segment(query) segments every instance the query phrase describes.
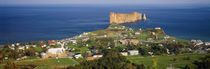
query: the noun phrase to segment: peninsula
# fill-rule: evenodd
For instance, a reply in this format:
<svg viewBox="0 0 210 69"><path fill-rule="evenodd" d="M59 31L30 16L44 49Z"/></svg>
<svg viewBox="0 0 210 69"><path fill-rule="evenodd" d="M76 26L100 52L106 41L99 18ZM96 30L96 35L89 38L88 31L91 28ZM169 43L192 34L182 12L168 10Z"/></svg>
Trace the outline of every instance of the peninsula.
<svg viewBox="0 0 210 69"><path fill-rule="evenodd" d="M139 20L146 20L146 15L138 12L134 12L130 14L126 14L118 13L111 12L110 15L110 24L116 23L117 24L126 23L135 22Z"/></svg>
<svg viewBox="0 0 210 69"><path fill-rule="evenodd" d="M195 67L192 69L201 69L198 66L205 63L201 62L196 62L203 60L202 58L206 56L209 60L210 53L209 55L210 49L210 43L205 43L200 40L192 40L192 41L180 39L167 35L161 27L148 28L144 29L134 29L121 25L120 23L130 22L138 20L143 20L147 18L142 17L140 13L135 12L132 14L126 14L110 13L114 16L120 20L118 21L113 21L113 23L109 25L106 29L89 32L85 32L77 36L63 39L59 40L37 41L33 41L26 43L15 43L11 44L9 43L4 45L4 47L0 48L0 68L3 69L102 69L140 69L175 69L189 67ZM123 19L124 21L119 22ZM143 16L146 17L144 13ZM195 65L195 63L199 65Z"/></svg>

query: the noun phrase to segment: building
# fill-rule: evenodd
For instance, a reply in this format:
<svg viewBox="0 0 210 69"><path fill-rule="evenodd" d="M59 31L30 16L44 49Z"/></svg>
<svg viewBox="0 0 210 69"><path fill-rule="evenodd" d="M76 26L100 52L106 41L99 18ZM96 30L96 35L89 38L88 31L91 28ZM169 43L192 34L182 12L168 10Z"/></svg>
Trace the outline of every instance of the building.
<svg viewBox="0 0 210 69"><path fill-rule="evenodd" d="M165 38L163 39L169 39L171 37L167 35L163 37Z"/></svg>
<svg viewBox="0 0 210 69"><path fill-rule="evenodd" d="M120 53L124 56L128 56L128 52L122 52Z"/></svg>
<svg viewBox="0 0 210 69"><path fill-rule="evenodd" d="M156 30L160 30L162 28L158 27L155 27Z"/></svg>
<svg viewBox="0 0 210 69"><path fill-rule="evenodd" d="M103 57L103 55L93 55L93 58L96 59Z"/></svg>
<svg viewBox="0 0 210 69"><path fill-rule="evenodd" d="M76 44L76 40L69 40L74 44Z"/></svg>
<svg viewBox="0 0 210 69"><path fill-rule="evenodd" d="M120 43L123 45L128 45L128 41L126 40L120 40Z"/></svg>
<svg viewBox="0 0 210 69"><path fill-rule="evenodd" d="M147 38L147 41L153 42L154 41L153 38Z"/></svg>
<svg viewBox="0 0 210 69"><path fill-rule="evenodd" d="M163 44L158 44L158 46L163 46Z"/></svg>
<svg viewBox="0 0 210 69"><path fill-rule="evenodd" d="M125 40L120 40L120 41L122 45L126 45L130 44L131 45L136 45L140 42L139 41L138 39L123 39Z"/></svg>
<svg viewBox="0 0 210 69"><path fill-rule="evenodd" d="M208 46L210 45L210 42L205 42L205 45Z"/></svg>
<svg viewBox="0 0 210 69"><path fill-rule="evenodd" d="M18 49L23 50L25 50L25 47L23 46L19 46Z"/></svg>
<svg viewBox="0 0 210 69"><path fill-rule="evenodd" d="M200 45L205 44L200 40L192 40L190 41L196 45Z"/></svg>
<svg viewBox="0 0 210 69"><path fill-rule="evenodd" d="M82 58L82 54L78 53L80 54L76 54L75 53L74 58L79 59L77 58Z"/></svg>
<svg viewBox="0 0 210 69"><path fill-rule="evenodd" d="M88 60L91 60L98 59L104 56L102 55L101 55L97 54L99 55L88 56L84 57Z"/></svg>
<svg viewBox="0 0 210 69"><path fill-rule="evenodd" d="M129 50L128 53L130 55L138 55L139 53L139 51L137 50Z"/></svg>
<svg viewBox="0 0 210 69"><path fill-rule="evenodd" d="M91 56L87 56L86 59L89 60L93 60L95 59Z"/></svg>
<svg viewBox="0 0 210 69"><path fill-rule="evenodd" d="M48 40L48 45L56 45L56 40Z"/></svg>
<svg viewBox="0 0 210 69"><path fill-rule="evenodd" d="M66 57L67 56L66 52L64 48L52 48L48 49L46 53L41 53L43 59L44 58L53 58L57 57L61 58L62 57Z"/></svg>
<svg viewBox="0 0 210 69"><path fill-rule="evenodd" d="M135 35L139 35L141 33L139 32L135 32Z"/></svg>

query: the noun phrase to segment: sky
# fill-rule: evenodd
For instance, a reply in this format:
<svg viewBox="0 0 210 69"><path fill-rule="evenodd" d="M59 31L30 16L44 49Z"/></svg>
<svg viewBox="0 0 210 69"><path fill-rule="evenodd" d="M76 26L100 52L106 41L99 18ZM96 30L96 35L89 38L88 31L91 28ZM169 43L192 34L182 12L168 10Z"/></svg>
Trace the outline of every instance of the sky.
<svg viewBox="0 0 210 69"><path fill-rule="evenodd" d="M182 4L207 4L207 5L209 4L210 6L210 0L0 0L0 5L41 5L56 4L100 4L98 5L103 4L109 4L113 5L124 4L128 4L128 5L132 4L136 5L141 4L139 5L146 4L162 5L168 5L177 4L175 5Z"/></svg>

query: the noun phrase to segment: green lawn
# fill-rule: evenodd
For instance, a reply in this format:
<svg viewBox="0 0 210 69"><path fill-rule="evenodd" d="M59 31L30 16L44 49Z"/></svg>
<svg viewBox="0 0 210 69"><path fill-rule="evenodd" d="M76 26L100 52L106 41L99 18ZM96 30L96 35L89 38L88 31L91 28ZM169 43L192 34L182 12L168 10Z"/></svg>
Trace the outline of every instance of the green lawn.
<svg viewBox="0 0 210 69"><path fill-rule="evenodd" d="M28 60L16 61L15 64L18 65L34 65L39 66L35 69L46 69L46 68L50 69L52 67L66 67L72 65L73 66L80 63L78 63L78 62L70 58L61 58L57 59L53 58L49 58L47 59L36 59Z"/></svg>
<svg viewBox="0 0 210 69"><path fill-rule="evenodd" d="M89 50L88 47L84 46L85 47L73 46L68 45L68 46L65 47L74 48L76 50L73 52L80 53L87 53L85 52Z"/></svg>
<svg viewBox="0 0 210 69"><path fill-rule="evenodd" d="M127 56L128 59L132 62L138 64L144 64L146 67L150 66L148 67L153 67L153 59L156 59L158 69L164 69L170 65L171 64L176 67L180 68L185 66L186 65L193 65L192 62L194 62L194 61L199 59L200 58L205 56L205 54L182 54L178 55L174 55L164 56L160 56L150 57L152 56L144 57L139 55L137 56ZM185 60L184 58L188 56L189 58L190 56L190 60ZM174 57L176 60L177 61L173 61Z"/></svg>

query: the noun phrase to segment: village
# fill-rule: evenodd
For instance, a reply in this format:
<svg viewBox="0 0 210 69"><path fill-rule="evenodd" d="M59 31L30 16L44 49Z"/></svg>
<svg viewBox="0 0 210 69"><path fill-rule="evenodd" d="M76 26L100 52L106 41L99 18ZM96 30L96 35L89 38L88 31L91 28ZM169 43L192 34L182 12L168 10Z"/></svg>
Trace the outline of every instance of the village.
<svg viewBox="0 0 210 69"><path fill-rule="evenodd" d="M12 50L24 51L30 48L38 48L45 49L45 51L37 51L33 52L36 57L44 59L47 58L63 58L65 57L78 59L79 58L84 58L87 60L92 60L97 59L103 57L103 53L98 51L100 50L98 49L91 49L91 43L88 44L88 40L92 39L96 41L94 42L98 42L101 41L96 39L105 38L112 38L114 39L113 42L108 42L104 44L108 46L105 48L110 49L119 46L136 46L140 44L146 46L150 46L150 43L156 43L159 47L163 46L163 44L160 44L168 41L175 43L177 43L180 41L176 41L176 39L167 35L162 31L160 27L157 27L153 29L149 29L152 30L154 30L154 32L149 31L145 32L145 31L140 29L138 30L134 30L130 28L124 26L118 25L111 25L111 26L106 29L106 30L117 31L117 32L106 33L102 33L98 34L99 32L97 31L84 33L78 36L73 37L60 40L52 40L36 42L27 44L21 43L17 43L9 45L8 48ZM121 54L125 56L132 55L138 55L140 50L130 49L125 48L121 50ZM204 45L209 46L210 44L209 42L205 42L205 43L200 40L191 40L191 43L195 44L193 45L195 46ZM20 53L16 59L17 60L22 60L27 58L30 57ZM208 48L203 49L195 50L198 52L207 53L210 49ZM12 58L5 54L3 58L5 59ZM168 51L170 50L166 48L167 54L171 54L173 53ZM153 52L149 51L148 53L152 56L153 56ZM79 49L80 45L83 48L85 48L83 52L82 49ZM192 48L186 48L188 49L192 52ZM138 35L144 35L142 36L138 37L140 36ZM99 46L101 44L100 42Z"/></svg>

